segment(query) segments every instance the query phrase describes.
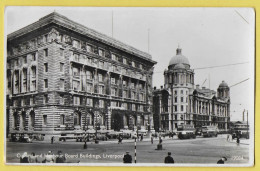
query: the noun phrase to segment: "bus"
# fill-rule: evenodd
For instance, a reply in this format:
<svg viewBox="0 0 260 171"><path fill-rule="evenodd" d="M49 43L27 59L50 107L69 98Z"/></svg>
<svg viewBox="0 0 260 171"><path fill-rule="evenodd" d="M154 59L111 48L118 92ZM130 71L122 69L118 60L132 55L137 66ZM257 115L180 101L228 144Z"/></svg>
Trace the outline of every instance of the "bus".
<svg viewBox="0 0 260 171"><path fill-rule="evenodd" d="M195 133L195 129L193 125L179 125L177 129L178 137L180 139L195 139L196 137Z"/></svg>
<svg viewBox="0 0 260 171"><path fill-rule="evenodd" d="M218 128L215 126L202 126L201 131L202 129L201 133L202 131L202 136L205 137L217 137L218 133Z"/></svg>

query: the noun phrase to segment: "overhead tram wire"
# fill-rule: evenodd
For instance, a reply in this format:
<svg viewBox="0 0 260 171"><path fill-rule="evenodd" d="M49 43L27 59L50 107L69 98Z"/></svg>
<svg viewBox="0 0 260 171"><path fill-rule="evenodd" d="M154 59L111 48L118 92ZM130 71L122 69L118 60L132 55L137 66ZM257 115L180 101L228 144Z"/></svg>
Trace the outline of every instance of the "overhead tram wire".
<svg viewBox="0 0 260 171"><path fill-rule="evenodd" d="M242 83L250 79L248 78L246 79L241 81L237 83L230 86L230 88L237 85Z"/></svg>
<svg viewBox="0 0 260 171"><path fill-rule="evenodd" d="M229 64L222 65L212 66L206 67L194 68L194 70L207 69L216 68L230 66L239 65L249 63L248 61L246 62L237 63ZM154 72L154 74L161 73L165 72L163 71L157 71L159 72Z"/></svg>

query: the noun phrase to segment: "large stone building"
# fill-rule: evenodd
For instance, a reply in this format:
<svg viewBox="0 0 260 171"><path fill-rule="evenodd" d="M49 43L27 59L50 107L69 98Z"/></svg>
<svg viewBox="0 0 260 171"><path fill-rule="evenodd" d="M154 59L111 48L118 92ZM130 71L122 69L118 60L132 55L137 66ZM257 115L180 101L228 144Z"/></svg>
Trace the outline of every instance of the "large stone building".
<svg viewBox="0 0 260 171"><path fill-rule="evenodd" d="M230 102L229 87L224 81L218 86L217 93L213 90L208 89L204 87L200 88L199 85L194 86L194 70L190 69L190 64L188 58L182 55L180 48L177 48L177 55L172 58L169 63L168 70L166 69L164 72L164 85L159 89L154 88L153 97L154 125L156 131L163 130L177 130L178 127L182 125L192 125L197 128L198 127L209 125L215 125L221 130L225 131L229 129L230 115Z"/></svg>
<svg viewBox="0 0 260 171"><path fill-rule="evenodd" d="M113 130L126 129L135 129L139 126L143 129L148 129L153 127L153 117L151 112L152 104L152 87L153 67L156 63L149 54L143 52L103 34L79 24L55 12L53 12L36 22L8 35L7 40L7 79L6 86L7 94L6 101L7 127L8 133L26 133L59 134L65 131L69 131L91 129L97 125L104 129Z"/></svg>

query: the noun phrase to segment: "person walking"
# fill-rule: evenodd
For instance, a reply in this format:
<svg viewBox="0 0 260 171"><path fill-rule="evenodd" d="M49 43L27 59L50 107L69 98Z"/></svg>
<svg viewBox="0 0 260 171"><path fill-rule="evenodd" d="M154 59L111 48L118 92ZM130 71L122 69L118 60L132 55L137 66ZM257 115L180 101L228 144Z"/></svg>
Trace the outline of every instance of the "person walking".
<svg viewBox="0 0 260 171"><path fill-rule="evenodd" d="M171 156L171 152L168 152L168 156L165 157L164 163L174 163L174 160Z"/></svg>
<svg viewBox="0 0 260 171"><path fill-rule="evenodd" d="M132 157L129 153L128 151L127 151L123 158L123 163L132 163Z"/></svg>
<svg viewBox="0 0 260 171"><path fill-rule="evenodd" d="M55 162L58 163L65 163L66 158L64 157L66 156L62 155L62 151L58 151L58 155Z"/></svg>
<svg viewBox="0 0 260 171"><path fill-rule="evenodd" d="M52 136L51 139L51 144L55 143L54 142L54 136Z"/></svg>
<svg viewBox="0 0 260 171"><path fill-rule="evenodd" d="M151 144L153 144L153 136L151 136Z"/></svg>
<svg viewBox="0 0 260 171"><path fill-rule="evenodd" d="M227 158L225 157L223 157L219 160L218 160L217 164L224 164L225 162L226 160L227 162Z"/></svg>

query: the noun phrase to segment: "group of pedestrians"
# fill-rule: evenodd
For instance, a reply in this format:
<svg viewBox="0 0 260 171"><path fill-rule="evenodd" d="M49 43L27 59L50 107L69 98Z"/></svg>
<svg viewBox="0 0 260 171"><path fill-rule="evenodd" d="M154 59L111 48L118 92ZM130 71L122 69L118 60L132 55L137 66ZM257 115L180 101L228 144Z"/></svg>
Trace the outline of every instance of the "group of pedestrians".
<svg viewBox="0 0 260 171"><path fill-rule="evenodd" d="M42 160L40 160L38 156L36 156L34 152L30 153L32 154L30 155L29 156L27 152L24 152L22 156L20 158L20 163L65 163L66 159L64 155L63 156L62 151L58 151L57 155L55 156L52 151L48 151L48 153L44 155Z"/></svg>

